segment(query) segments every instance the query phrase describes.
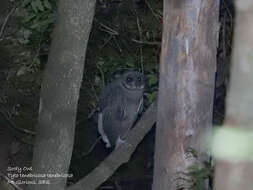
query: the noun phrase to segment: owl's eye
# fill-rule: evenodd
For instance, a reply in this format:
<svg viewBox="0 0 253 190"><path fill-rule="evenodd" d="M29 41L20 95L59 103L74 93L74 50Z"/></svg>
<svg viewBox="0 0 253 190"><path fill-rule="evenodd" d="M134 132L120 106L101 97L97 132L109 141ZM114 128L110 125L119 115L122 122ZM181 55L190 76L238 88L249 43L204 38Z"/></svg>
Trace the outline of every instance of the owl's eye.
<svg viewBox="0 0 253 190"><path fill-rule="evenodd" d="M127 77L127 82L132 82L134 80L130 77Z"/></svg>
<svg viewBox="0 0 253 190"><path fill-rule="evenodd" d="M142 78L141 80L141 77L137 77L138 82L141 82Z"/></svg>

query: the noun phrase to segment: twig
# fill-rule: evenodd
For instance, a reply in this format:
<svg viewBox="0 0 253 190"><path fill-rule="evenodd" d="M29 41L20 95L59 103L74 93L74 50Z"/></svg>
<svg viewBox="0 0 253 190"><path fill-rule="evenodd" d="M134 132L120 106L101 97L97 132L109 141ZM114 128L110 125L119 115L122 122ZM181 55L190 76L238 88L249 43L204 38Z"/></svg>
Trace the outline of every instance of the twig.
<svg viewBox="0 0 253 190"><path fill-rule="evenodd" d="M116 181L114 183L117 189L118 190L122 190L122 188L119 183L120 182Z"/></svg>
<svg viewBox="0 0 253 190"><path fill-rule="evenodd" d="M36 135L36 133L32 131L26 129L20 128L17 126L16 125L9 117L3 110L2 112L2 109L6 109L1 106L0 110L0 114L2 114L2 115L7 121L11 126L6 125L10 128L26 134L31 135Z"/></svg>
<svg viewBox="0 0 253 190"><path fill-rule="evenodd" d="M113 29L107 26L102 23L100 23L100 30L105 32L109 34L110 34L110 36L107 41L103 44L101 48L102 48L112 39L113 39L116 45L120 52L122 52L122 50L118 43L116 38L114 37L120 34L119 33Z"/></svg>
<svg viewBox="0 0 253 190"><path fill-rule="evenodd" d="M105 82L104 73L102 69L98 64L97 67L100 73L102 79L102 83L103 87L102 85L103 88L105 86Z"/></svg>
<svg viewBox="0 0 253 190"><path fill-rule="evenodd" d="M100 48L101 49L103 49L107 44L108 43L109 43L113 36L113 35L110 34L110 36L104 43Z"/></svg>
<svg viewBox="0 0 253 190"><path fill-rule="evenodd" d="M132 41L140 44L153 45L161 45L161 42L155 42L157 41L152 42L146 41L142 41L134 39L132 39Z"/></svg>
<svg viewBox="0 0 253 190"><path fill-rule="evenodd" d="M89 155L93 150L97 144L102 138L101 136L97 138L88 151L82 154L81 157L85 157Z"/></svg>
<svg viewBox="0 0 253 190"><path fill-rule="evenodd" d="M6 27L6 25L8 21L11 16L15 11L17 7L16 6L12 8L10 12L9 12L5 18L4 23L2 25L0 32L0 41L4 40L3 39L3 36L2 38L5 29Z"/></svg>
<svg viewBox="0 0 253 190"><path fill-rule="evenodd" d="M230 24L231 22L230 27L232 27L233 23L232 25L233 17L231 13L229 8L228 7L227 3L224 1L223 3L225 10L227 13L230 19Z"/></svg>
<svg viewBox="0 0 253 190"><path fill-rule="evenodd" d="M142 28L141 28L138 16L137 15L136 20L139 33L139 37L142 42ZM141 64L142 74L144 72L143 59L143 50L141 45L140 47L140 60Z"/></svg>
<svg viewBox="0 0 253 190"><path fill-rule="evenodd" d="M162 18L162 16L158 15L160 14L155 13L153 9L147 0L145 0L145 2L148 7L151 11L154 16L157 20L161 20Z"/></svg>
<svg viewBox="0 0 253 190"><path fill-rule="evenodd" d="M100 23L100 27L101 25L100 30L103 31L104 31L112 35L119 35L118 32L107 26L102 23Z"/></svg>
<svg viewBox="0 0 253 190"><path fill-rule="evenodd" d="M119 52L122 52L122 50L118 42L117 43L117 38L116 40L115 36L113 36L113 39L115 43L119 50Z"/></svg>
<svg viewBox="0 0 253 190"><path fill-rule="evenodd" d="M32 59L32 61L28 68L29 69L33 68L32 67L35 63L35 62L39 55L41 48L42 38L42 34L41 32L40 37L38 47L34 56Z"/></svg>
<svg viewBox="0 0 253 190"><path fill-rule="evenodd" d="M158 16L162 21L163 15L162 11L158 10L156 10Z"/></svg>
<svg viewBox="0 0 253 190"><path fill-rule="evenodd" d="M93 92L94 95L94 97L98 103L99 99L99 96L98 98L97 92L94 87L94 85L92 85L91 87L91 91L92 89L94 93Z"/></svg>
<svg viewBox="0 0 253 190"><path fill-rule="evenodd" d="M109 190L114 189L115 189L114 186L101 186L103 187L98 188L104 190L105 189L106 190L111 189Z"/></svg>
<svg viewBox="0 0 253 190"><path fill-rule="evenodd" d="M0 171L0 177L4 178L4 181L5 179L7 183L11 185L15 188L19 190L24 190L21 188L12 180L3 173Z"/></svg>

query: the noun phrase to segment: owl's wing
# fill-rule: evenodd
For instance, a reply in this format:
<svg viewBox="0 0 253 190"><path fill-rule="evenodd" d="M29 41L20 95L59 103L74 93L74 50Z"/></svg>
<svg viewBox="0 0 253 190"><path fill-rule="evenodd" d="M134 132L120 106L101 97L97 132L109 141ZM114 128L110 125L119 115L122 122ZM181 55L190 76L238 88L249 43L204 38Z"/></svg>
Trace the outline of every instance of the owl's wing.
<svg viewBox="0 0 253 190"><path fill-rule="evenodd" d="M116 142L122 131L121 122L122 124L121 120L119 120L117 113L117 106L114 104L113 104L110 106L105 107L101 113L102 114L103 114L102 128L105 135L108 139L109 143L107 142L103 139L106 144L109 144L114 147Z"/></svg>
<svg viewBox="0 0 253 190"><path fill-rule="evenodd" d="M113 83L112 83L105 87L101 93L99 101L99 111L101 112L105 109L109 110L115 115L115 119L120 120L125 120L127 116L126 109L126 105L125 100L123 97L122 91L118 86Z"/></svg>
<svg viewBox="0 0 253 190"><path fill-rule="evenodd" d="M116 111L115 116L116 114L116 119L119 121L123 121L127 119L126 106L122 101L121 104L118 104L116 109L115 109Z"/></svg>
<svg viewBox="0 0 253 190"><path fill-rule="evenodd" d="M99 107L99 111L102 115L103 117L101 121L101 118L98 126L100 131L99 133L100 133L104 141L108 145L114 146L117 139L118 138L121 131L121 120L125 118L126 113L123 107L125 107L126 106L121 107L123 104L121 100L122 98L122 94L116 83L111 83L103 89L100 95L100 98L98 106ZM104 137L106 136L107 138Z"/></svg>
<svg viewBox="0 0 253 190"><path fill-rule="evenodd" d="M117 91L118 91L117 87L112 88L114 87L112 86L116 86L112 84L114 83L112 83L110 84L103 89L100 95L99 100L98 106L100 111L104 110L107 106L111 105L113 101L113 99L117 97Z"/></svg>

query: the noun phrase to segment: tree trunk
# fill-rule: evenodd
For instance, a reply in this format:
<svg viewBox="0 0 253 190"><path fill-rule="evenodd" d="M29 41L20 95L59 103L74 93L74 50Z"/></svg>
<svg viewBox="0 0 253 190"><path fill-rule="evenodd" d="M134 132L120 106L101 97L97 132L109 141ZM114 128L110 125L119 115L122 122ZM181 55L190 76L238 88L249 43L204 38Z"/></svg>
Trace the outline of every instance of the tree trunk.
<svg viewBox="0 0 253 190"><path fill-rule="evenodd" d="M216 56L218 41L219 25L218 21L219 11L219 0L194 0L190 1L186 0L164 0L163 33L162 50L160 68L160 80L158 102L155 155L153 190L174 190L185 185L180 175L190 166L196 162L200 162L208 158L205 150L200 140L201 135L212 126L213 97L215 84ZM194 156L192 150L196 150L198 154L198 161Z"/></svg>
<svg viewBox="0 0 253 190"><path fill-rule="evenodd" d="M227 100L227 112L225 121L225 125L230 127L224 128L229 130L237 128L247 133L244 139L245 140L247 135L253 128L252 124L253 120L252 114L253 112L253 73L253 66L252 62L253 58L253 26L252 22L253 14L253 1L235 1L236 5L236 22L234 36L234 47L233 51L230 87ZM219 159L216 166L215 181L215 186L216 190L236 190L240 189L245 190L253 190L253 172L252 149L252 144L251 149L247 151L251 152L250 159L247 159L235 162L230 161L234 158L226 159ZM239 156L242 152L242 150L238 150L237 153ZM234 142L240 144L240 140L239 142L234 139ZM252 138L248 140L252 143Z"/></svg>
<svg viewBox="0 0 253 190"><path fill-rule="evenodd" d="M93 17L95 4L95 0L77 0L73 1L67 0L60 0L58 7L58 13L56 26L54 32L53 39L50 51L48 63L44 72L44 76L41 91L38 133L34 149L33 161L32 166L34 174L67 174L70 162L74 139L75 123L79 91L81 84L83 72L85 54ZM65 189L67 177L57 177L33 178L38 183L43 183L42 179L51 184L47 185L43 184L31 185L27 189L40 190L60 190Z"/></svg>

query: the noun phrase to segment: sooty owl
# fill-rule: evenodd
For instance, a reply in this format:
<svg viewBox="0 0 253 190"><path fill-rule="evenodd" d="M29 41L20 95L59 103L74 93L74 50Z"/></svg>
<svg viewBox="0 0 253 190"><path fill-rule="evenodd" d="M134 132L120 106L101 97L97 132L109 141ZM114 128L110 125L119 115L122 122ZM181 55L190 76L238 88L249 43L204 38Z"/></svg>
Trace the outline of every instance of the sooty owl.
<svg viewBox="0 0 253 190"><path fill-rule="evenodd" d="M143 103L144 78L143 74L136 71L126 71L120 76L106 86L102 91L100 97L99 105L98 124L98 130L103 140L106 144L106 148L113 147L117 147L123 142L125 137L126 137L127 133L134 123L141 108Z"/></svg>

